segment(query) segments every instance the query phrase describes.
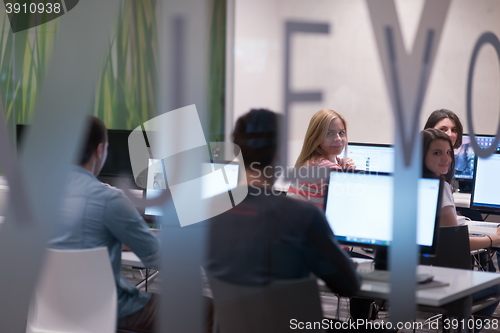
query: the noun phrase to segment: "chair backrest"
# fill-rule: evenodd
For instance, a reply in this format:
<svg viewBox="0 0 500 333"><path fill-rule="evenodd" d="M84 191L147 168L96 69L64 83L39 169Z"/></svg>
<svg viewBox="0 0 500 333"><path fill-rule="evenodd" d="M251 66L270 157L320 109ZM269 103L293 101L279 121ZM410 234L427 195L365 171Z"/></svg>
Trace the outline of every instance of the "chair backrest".
<svg viewBox="0 0 500 333"><path fill-rule="evenodd" d="M468 228L465 224L461 226L447 227L440 227L439 232L436 255L433 257L421 257L420 263L424 265L430 265L453 268L464 269L472 269Z"/></svg>
<svg viewBox="0 0 500 333"><path fill-rule="evenodd" d="M300 322L314 322L321 323L323 317L316 279L285 280L277 281L265 286L243 286L224 282L207 272L207 276L214 296L215 320L219 333L231 333L235 332L242 333L271 333L290 332L293 327ZM308 332L325 332L319 327L318 329L308 330Z"/></svg>
<svg viewBox="0 0 500 333"><path fill-rule="evenodd" d="M76 250L67 250L47 249L46 259L35 292L31 301L27 327L27 332L71 332L106 333L115 332L117 318L117 293L107 247Z"/></svg>

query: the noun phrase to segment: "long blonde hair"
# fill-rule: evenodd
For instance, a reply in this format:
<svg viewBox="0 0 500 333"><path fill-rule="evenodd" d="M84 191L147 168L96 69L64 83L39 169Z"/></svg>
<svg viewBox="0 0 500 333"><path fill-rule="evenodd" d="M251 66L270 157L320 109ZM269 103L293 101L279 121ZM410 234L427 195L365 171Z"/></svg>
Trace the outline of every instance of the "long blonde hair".
<svg viewBox="0 0 500 333"><path fill-rule="evenodd" d="M328 154L322 149L319 146L324 140L330 124L332 120L339 118L343 124L346 131L346 142L347 140L347 123L343 115L336 111L329 109L322 109L314 114L311 119L305 135L304 141L301 152L296 162L295 167L298 168L307 164L309 160L321 157L328 158Z"/></svg>

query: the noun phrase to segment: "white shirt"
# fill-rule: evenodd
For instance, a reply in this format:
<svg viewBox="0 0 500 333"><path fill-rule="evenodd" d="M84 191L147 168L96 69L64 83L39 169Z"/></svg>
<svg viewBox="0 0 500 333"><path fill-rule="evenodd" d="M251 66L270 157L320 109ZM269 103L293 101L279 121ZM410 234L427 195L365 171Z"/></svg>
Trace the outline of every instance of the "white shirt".
<svg viewBox="0 0 500 333"><path fill-rule="evenodd" d="M453 213L455 217L456 220L457 218L454 200L451 187L449 183L445 181L444 183L442 196L441 207L442 208L449 206L453 206Z"/></svg>

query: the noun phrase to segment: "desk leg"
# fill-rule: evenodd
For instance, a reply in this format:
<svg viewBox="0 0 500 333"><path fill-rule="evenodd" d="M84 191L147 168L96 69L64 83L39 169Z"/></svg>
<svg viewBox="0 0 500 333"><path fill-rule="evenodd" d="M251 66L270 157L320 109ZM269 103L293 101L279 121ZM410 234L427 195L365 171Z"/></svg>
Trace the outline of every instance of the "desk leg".
<svg viewBox="0 0 500 333"><path fill-rule="evenodd" d="M443 324L449 324L449 329L443 331L452 333L457 332L473 332L473 329L469 330L468 325L468 321L471 317L472 298L470 295L450 303L443 307L447 309L449 323L447 323L443 318ZM452 327L455 325L451 325L455 319L458 327Z"/></svg>

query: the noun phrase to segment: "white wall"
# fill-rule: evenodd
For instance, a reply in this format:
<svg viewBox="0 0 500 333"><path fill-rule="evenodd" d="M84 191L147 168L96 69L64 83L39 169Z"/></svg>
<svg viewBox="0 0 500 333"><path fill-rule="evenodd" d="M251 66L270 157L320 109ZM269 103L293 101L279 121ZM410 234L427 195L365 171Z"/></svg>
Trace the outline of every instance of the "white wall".
<svg viewBox="0 0 500 333"><path fill-rule="evenodd" d="M296 103L291 108L289 145L290 149L289 163L293 164L299 153L309 119L319 109L332 108L344 114L348 121L349 141L357 142L393 143L394 122L365 0L236 0L235 20L234 106L233 119L255 107L266 107L282 113L284 92L283 81L283 60L284 22L290 20L330 23L330 35L296 34L292 43L292 87L295 91L312 90L323 90L323 101L319 103ZM463 121L467 133L465 106L466 82L469 63L473 47L480 35L486 31L493 31L500 39L500 0L452 0L422 110L421 127L432 110L445 107L456 112ZM478 58L474 83L474 124L477 134L495 134L499 118L500 67L494 49L488 45L482 49ZM412 44L424 0L400 0L396 3L407 47Z"/></svg>

